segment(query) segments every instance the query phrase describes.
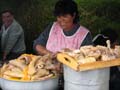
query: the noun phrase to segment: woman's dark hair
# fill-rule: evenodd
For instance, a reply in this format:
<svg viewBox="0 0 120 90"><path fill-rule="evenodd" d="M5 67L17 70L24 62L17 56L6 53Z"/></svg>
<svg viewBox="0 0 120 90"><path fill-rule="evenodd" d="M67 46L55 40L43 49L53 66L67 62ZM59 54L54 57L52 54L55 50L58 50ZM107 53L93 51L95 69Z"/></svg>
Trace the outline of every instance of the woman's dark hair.
<svg viewBox="0 0 120 90"><path fill-rule="evenodd" d="M71 14L69 15L74 16L75 14L75 18L73 22L73 23L77 23L79 20L78 8L76 3L72 0L59 0L56 4L54 10L54 15L57 16L63 16L67 14Z"/></svg>

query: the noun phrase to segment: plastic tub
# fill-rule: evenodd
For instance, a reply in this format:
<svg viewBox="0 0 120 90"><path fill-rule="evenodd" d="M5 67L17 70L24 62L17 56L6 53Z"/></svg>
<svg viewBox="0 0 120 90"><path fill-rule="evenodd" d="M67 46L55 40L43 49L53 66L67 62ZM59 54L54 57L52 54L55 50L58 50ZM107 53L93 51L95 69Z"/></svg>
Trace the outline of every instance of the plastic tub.
<svg viewBox="0 0 120 90"><path fill-rule="evenodd" d="M57 90L58 86L58 78L54 78L46 80L40 81L34 81L28 82L18 81L14 81L1 78L0 81L0 85L2 89L3 90Z"/></svg>

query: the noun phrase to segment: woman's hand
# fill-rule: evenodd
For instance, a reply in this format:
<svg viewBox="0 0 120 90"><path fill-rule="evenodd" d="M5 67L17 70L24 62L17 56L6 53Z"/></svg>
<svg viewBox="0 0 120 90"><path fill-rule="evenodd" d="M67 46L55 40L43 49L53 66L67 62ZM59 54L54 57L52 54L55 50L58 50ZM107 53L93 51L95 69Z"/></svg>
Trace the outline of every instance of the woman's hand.
<svg viewBox="0 0 120 90"><path fill-rule="evenodd" d="M40 45L36 45L36 48L35 48L38 54L41 55L51 54L52 52L46 49L44 46Z"/></svg>

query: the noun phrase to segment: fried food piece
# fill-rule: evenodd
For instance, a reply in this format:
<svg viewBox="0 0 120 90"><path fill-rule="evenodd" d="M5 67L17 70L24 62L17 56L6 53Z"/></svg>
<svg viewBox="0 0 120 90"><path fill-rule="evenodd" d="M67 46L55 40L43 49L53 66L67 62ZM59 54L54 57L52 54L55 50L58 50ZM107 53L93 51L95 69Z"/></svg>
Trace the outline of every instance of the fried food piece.
<svg viewBox="0 0 120 90"><path fill-rule="evenodd" d="M24 74L19 72L15 72L8 70L4 72L4 76L5 75L13 77L21 78L24 77Z"/></svg>
<svg viewBox="0 0 120 90"><path fill-rule="evenodd" d="M41 77L43 77L47 75L49 75L49 71L45 69L39 69L37 73L36 74L32 76L31 80L36 80Z"/></svg>
<svg viewBox="0 0 120 90"><path fill-rule="evenodd" d="M13 60L9 61L9 63L15 66L20 68L22 71L27 65L26 64L19 62L16 60Z"/></svg>
<svg viewBox="0 0 120 90"><path fill-rule="evenodd" d="M28 66L28 74L31 75L35 74L37 72L35 66L36 62L42 57L37 56L39 57L34 57L34 58L30 63Z"/></svg>
<svg viewBox="0 0 120 90"><path fill-rule="evenodd" d="M79 65L80 64L84 64L87 63L96 62L96 59L93 57L88 57L78 60Z"/></svg>

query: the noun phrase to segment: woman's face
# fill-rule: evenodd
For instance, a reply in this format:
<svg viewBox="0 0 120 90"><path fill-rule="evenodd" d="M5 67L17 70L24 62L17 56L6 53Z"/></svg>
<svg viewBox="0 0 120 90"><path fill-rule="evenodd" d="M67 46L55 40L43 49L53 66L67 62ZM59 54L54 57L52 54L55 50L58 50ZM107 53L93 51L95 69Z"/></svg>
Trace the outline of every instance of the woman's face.
<svg viewBox="0 0 120 90"><path fill-rule="evenodd" d="M57 22L60 24L61 28L67 31L72 29L74 25L73 21L75 17L76 16L72 16L69 14L67 14L63 16L57 16Z"/></svg>

